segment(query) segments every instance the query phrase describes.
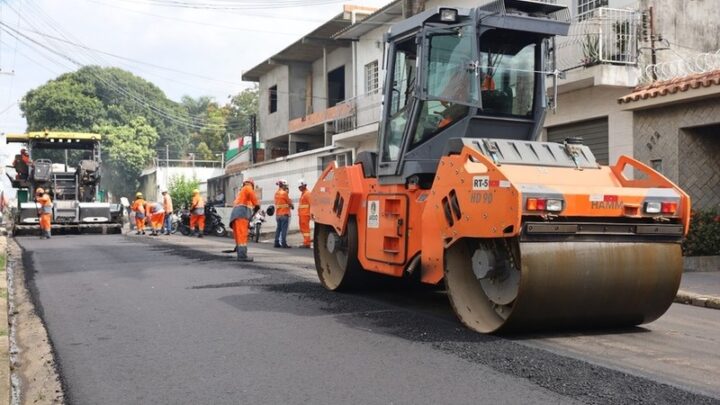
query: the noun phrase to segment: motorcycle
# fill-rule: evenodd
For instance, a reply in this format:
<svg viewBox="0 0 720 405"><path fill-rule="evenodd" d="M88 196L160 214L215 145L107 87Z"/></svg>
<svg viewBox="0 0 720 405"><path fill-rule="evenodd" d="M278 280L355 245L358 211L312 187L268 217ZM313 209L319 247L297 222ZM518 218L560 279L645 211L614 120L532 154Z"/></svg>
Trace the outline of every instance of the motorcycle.
<svg viewBox="0 0 720 405"><path fill-rule="evenodd" d="M215 208L212 204L206 204L205 209L205 226L203 234L206 235L212 235L220 237L225 237L227 234L227 230ZM191 235L194 231L190 229L190 211L184 208L179 211L180 219L178 225L178 230L185 236Z"/></svg>
<svg viewBox="0 0 720 405"><path fill-rule="evenodd" d="M266 220L265 218L266 214L264 210L259 210L252 216L249 222L249 239L257 243L258 243L260 239L261 229L262 225Z"/></svg>

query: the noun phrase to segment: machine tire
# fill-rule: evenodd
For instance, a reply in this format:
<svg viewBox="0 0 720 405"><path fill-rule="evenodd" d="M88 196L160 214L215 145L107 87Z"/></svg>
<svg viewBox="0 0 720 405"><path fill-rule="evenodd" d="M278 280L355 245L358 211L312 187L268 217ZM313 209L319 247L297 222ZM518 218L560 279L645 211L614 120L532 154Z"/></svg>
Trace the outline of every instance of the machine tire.
<svg viewBox="0 0 720 405"><path fill-rule="evenodd" d="M338 235L332 226L323 224L316 224L314 232L314 255L317 273L321 284L327 289L333 291L345 291L361 287L365 278L365 273L357 257L358 238L357 233L357 226L355 218L351 217L348 222L344 235ZM334 253L328 246L328 238L335 238Z"/></svg>
<svg viewBox="0 0 720 405"><path fill-rule="evenodd" d="M260 223L256 223L254 226L254 232L253 239L255 243L259 243L260 239L260 235L261 225Z"/></svg>
<svg viewBox="0 0 720 405"><path fill-rule="evenodd" d="M178 227L179 230L182 235L186 236L190 235L190 228L182 224L181 223Z"/></svg>
<svg viewBox="0 0 720 405"><path fill-rule="evenodd" d="M227 236L227 232L224 226L220 224L216 226L213 231L213 235L219 237L223 237Z"/></svg>

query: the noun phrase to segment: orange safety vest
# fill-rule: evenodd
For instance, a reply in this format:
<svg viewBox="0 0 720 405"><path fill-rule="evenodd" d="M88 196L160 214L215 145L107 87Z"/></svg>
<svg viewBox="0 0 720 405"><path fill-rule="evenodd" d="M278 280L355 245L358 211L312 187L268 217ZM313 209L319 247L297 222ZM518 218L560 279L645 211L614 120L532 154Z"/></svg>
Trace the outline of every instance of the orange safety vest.
<svg viewBox="0 0 720 405"><path fill-rule="evenodd" d="M52 202L50 196L46 193L41 196L42 197L37 197L36 200L40 205L41 206L40 211L40 215L47 214L52 214Z"/></svg>
<svg viewBox="0 0 720 405"><path fill-rule="evenodd" d="M204 208L204 201L202 197L198 194L198 195L193 195L190 209L192 210L198 208Z"/></svg>
<svg viewBox="0 0 720 405"><path fill-rule="evenodd" d="M287 191L281 188L276 191L274 198L275 207L275 211L277 216L288 216L291 214L292 204L289 195Z"/></svg>
<svg viewBox="0 0 720 405"><path fill-rule="evenodd" d="M252 210L255 206L259 205L256 195L251 185L247 184L248 185L243 186L236 197L234 201L234 206L244 206Z"/></svg>
<svg viewBox="0 0 720 405"><path fill-rule="evenodd" d="M301 196L299 202L298 211L298 215L303 216L309 216L310 214L310 193L306 190L305 190L301 192Z"/></svg>
<svg viewBox="0 0 720 405"><path fill-rule="evenodd" d="M169 193L166 193L163 197L163 206L165 213L172 213L173 209L173 204L172 199Z"/></svg>
<svg viewBox="0 0 720 405"><path fill-rule="evenodd" d="M145 213L145 201L141 198L134 200L132 207L130 208L137 213L140 214L144 215Z"/></svg>

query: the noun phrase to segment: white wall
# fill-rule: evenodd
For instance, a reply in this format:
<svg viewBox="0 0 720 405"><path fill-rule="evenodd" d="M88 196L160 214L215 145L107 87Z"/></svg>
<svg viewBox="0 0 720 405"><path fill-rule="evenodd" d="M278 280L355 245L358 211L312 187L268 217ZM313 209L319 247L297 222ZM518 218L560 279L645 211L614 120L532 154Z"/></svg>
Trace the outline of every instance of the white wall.
<svg viewBox="0 0 720 405"><path fill-rule="evenodd" d="M548 112L545 121L545 128L552 126L567 124L597 118L608 117L609 147L609 163L613 165L621 154L633 155L633 116L631 112L621 110L621 105L616 101L621 97L629 93L630 89L623 87L591 87L566 93L559 94L557 113Z"/></svg>
<svg viewBox="0 0 720 405"><path fill-rule="evenodd" d="M214 177L224 175L224 168L191 167L160 167L143 173L154 177L156 182L155 190L144 190L145 196L147 200L156 201L161 201L161 191L169 186L169 183L173 177L182 175L189 179L197 178L200 182L199 189L202 195L206 195L207 185L207 179Z"/></svg>

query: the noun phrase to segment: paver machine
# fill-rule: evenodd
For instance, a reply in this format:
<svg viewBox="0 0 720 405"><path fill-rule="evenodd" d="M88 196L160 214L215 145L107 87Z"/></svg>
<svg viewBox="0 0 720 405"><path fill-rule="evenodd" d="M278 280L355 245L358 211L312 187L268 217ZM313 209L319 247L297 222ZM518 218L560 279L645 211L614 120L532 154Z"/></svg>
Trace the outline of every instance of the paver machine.
<svg viewBox="0 0 720 405"><path fill-rule="evenodd" d="M686 193L656 171L631 157L621 156L614 166L601 166L579 136L560 143L539 141L549 100L545 77L554 70L550 50L554 37L568 32L567 8L539 1L497 0L475 9L435 7L392 26L386 35L386 73L378 152L359 152L352 166L328 165L310 195L315 222L314 257L320 281L329 291L355 287L373 272L395 277L415 277L428 284L443 282L455 313L465 326L482 333L534 329L619 327L650 322L661 316L671 304L679 286L682 271L681 240L688 230L691 203Z"/></svg>
<svg viewBox="0 0 720 405"><path fill-rule="evenodd" d="M59 132L44 131L21 134L8 134L6 138L7 142L21 143L26 145L30 158L46 155L56 156L52 160L46 157L38 158L27 164L18 155L14 162L16 174L12 176L8 175L14 188L18 190L18 205L14 221L14 233L18 235L36 232L39 228L38 204L34 201L35 189L42 188L49 194L53 203L52 221L52 230L65 230L70 229L81 232L120 233L122 226L122 209L120 205L101 201L98 194L101 177L101 135L89 133Z"/></svg>

